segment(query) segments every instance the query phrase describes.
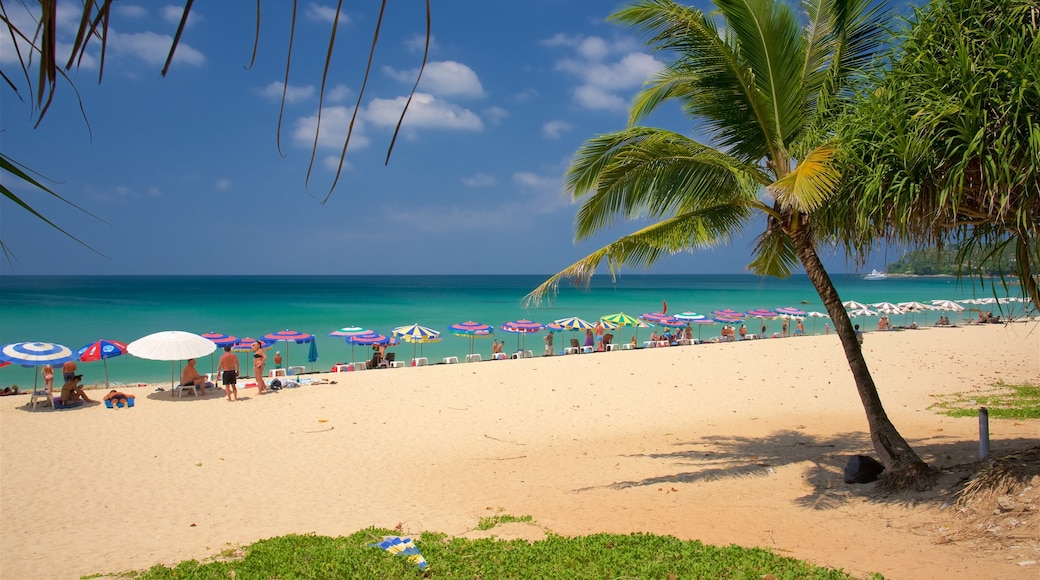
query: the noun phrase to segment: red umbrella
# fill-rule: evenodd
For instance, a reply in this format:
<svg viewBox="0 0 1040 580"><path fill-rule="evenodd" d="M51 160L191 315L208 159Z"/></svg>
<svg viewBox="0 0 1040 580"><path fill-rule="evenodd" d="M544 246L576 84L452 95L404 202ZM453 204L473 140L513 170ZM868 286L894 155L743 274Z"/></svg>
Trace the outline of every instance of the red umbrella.
<svg viewBox="0 0 1040 580"><path fill-rule="evenodd" d="M107 358L110 358L126 354L127 350L127 344L118 341L102 339L87 345L82 348L78 351L79 359L84 362L94 362L101 360L104 364L106 380L106 389L109 385L109 378L107 368Z"/></svg>

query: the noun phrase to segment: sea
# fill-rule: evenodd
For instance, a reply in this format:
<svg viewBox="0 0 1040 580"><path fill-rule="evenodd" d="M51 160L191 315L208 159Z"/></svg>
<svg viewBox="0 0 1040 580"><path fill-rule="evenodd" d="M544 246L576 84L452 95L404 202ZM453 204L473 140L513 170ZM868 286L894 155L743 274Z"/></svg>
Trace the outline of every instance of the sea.
<svg viewBox="0 0 1040 580"><path fill-rule="evenodd" d="M0 345L21 342L53 342L77 349L101 339L129 342L158 331L177 330L201 334L211 332L254 338L286 329L315 335L319 360L308 363L309 345L278 342L268 355L281 350L285 364L326 371L337 363L371 358L367 347L355 347L328 333L353 325L389 335L393 328L416 323L442 332L441 342L422 344L404 343L391 349L401 361L420 355L434 362L451 355L463 360L471 347L470 339L450 334L449 325L472 320L496 327L495 336L473 340L473 349L489 358L493 337L507 341L506 352L522 348L542 354L544 333L526 336L501 331L501 324L524 318L545 324L572 315L591 321L620 311L633 316L666 310L670 314L693 312L709 315L714 310L795 307L808 312L826 310L805 274L782 279L742 275L675 275L629 274L613 279L608 275L596 275L587 289L561 283L558 294L536 306L524 307L524 297L547 279L548 275L358 276L0 276ZM831 275L842 299L865 303L952 300L1008 294L1004 287L945 277L891 277L885 280L864 280L862 275ZM104 384L106 368L112 385L169 382L172 364L125 355L79 365L87 384ZM36 368L10 365L0 369L0 385L32 386ZM806 332L823 334L826 318L806 318ZM718 333L719 326L696 327L704 339ZM215 356L198 361L201 372L212 371ZM855 320L867 329L877 325L877 318L865 317ZM618 341L629 339L632 327L615 332ZM766 320L770 332L779 331L781 320ZM969 309L952 319L975 315ZM559 348L571 335L554 340ZM930 319L914 314L919 324Z"/></svg>

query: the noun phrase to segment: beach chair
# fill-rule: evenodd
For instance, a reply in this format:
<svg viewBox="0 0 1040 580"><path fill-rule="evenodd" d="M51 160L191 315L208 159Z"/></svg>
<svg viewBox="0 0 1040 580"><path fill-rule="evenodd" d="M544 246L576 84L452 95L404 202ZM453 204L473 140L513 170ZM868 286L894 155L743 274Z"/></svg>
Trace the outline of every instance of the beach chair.
<svg viewBox="0 0 1040 580"><path fill-rule="evenodd" d="M30 410L35 410L36 405L49 405L53 410L54 404L53 394L51 390L45 387L39 387L38 389L34 387L30 398L29 405Z"/></svg>
<svg viewBox="0 0 1040 580"><path fill-rule="evenodd" d="M189 385L178 385L174 386L171 390L171 396L182 398L186 392L198 397L199 395L194 384Z"/></svg>

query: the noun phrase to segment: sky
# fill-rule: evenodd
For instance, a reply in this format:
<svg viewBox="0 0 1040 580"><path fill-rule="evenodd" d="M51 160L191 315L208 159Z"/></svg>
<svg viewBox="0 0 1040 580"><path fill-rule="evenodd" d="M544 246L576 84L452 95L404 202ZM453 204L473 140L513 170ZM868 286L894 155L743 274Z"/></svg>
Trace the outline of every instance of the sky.
<svg viewBox="0 0 1040 580"><path fill-rule="evenodd" d="M114 4L102 81L98 82L99 45L95 42L68 82L59 81L53 104L40 124L5 29L0 35L0 64L21 90L0 86L0 151L40 174L46 186L83 209L69 207L2 174L4 184L90 248L50 228L7 199L0 200L0 237L14 255L0 264L0 274L128 275L151 274L553 274L644 222L623 222L589 240L575 243L573 224L577 208L564 191L563 176L575 152L588 138L626 128L630 99L662 64L633 31L605 20L625 3L609 0L433 1L430 57L387 165L383 165L403 104L415 81L425 40L425 3L418 0L389 2L339 180L332 189L346 132L360 95L380 1L347 2L336 25L334 1L299 1L284 108L280 107L290 34L291 2L263 2L256 59L250 67L256 27L255 4L247 2L196 2L167 76L160 76L184 4L124 0ZM649 271L626 267L625 273L742 273L751 259L752 242L763 226L758 222L720 248L664 258ZM81 8L59 1L58 55L68 55ZM670 103L644 123L694 135L698 129ZM899 256L880 251L864 266L849 265L840 253L822 251L831 272L879 269ZM333 25L336 41L322 94L322 72ZM8 15L17 22L29 22L23 7L12 4ZM322 130L315 140L319 110Z"/></svg>

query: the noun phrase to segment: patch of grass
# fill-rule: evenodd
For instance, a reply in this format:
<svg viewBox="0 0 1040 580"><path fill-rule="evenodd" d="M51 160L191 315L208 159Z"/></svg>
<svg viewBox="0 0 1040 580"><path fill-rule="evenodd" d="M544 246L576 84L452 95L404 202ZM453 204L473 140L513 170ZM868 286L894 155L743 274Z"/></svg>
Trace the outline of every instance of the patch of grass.
<svg viewBox="0 0 1040 580"><path fill-rule="evenodd" d="M477 529L480 530L489 530L500 524L509 523L534 523L533 517L529 515L519 516L513 516L506 514L488 517L482 518L478 524Z"/></svg>
<svg viewBox="0 0 1040 580"><path fill-rule="evenodd" d="M1027 383L1021 384L1008 384L1001 381L993 385L991 389L974 393L959 393L937 397L938 402L929 408L952 417L977 417L979 407L987 407L990 418L1023 419L1040 418L1040 386Z"/></svg>
<svg viewBox="0 0 1040 580"><path fill-rule="evenodd" d="M373 578L396 579L435 578L566 578L570 579L635 578L732 579L757 580L768 574L777 579L845 580L852 577L842 571L817 567L758 548L724 547L707 546L698 541L682 541L673 537L644 534L621 535L603 534L571 538L551 535L539 541L450 538L443 534L428 532L412 538L430 566L424 573L406 560L369 545L396 533L386 529L367 528L346 537L330 537L310 535L290 535L263 540L244 548L245 556L238 560L206 562L186 561L174 567L156 566L135 576L142 580L289 578Z"/></svg>

